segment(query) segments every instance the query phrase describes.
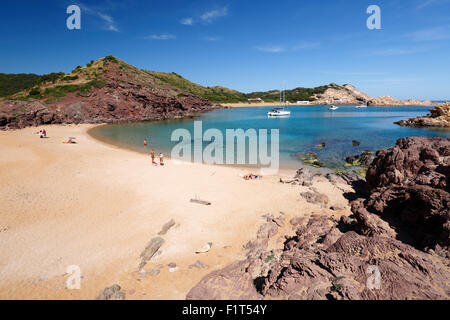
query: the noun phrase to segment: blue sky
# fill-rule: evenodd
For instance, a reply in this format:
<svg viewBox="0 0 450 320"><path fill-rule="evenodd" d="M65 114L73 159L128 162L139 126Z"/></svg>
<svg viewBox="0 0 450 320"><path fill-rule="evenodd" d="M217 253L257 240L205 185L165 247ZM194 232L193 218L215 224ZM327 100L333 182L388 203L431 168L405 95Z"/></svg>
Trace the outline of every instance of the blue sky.
<svg viewBox="0 0 450 320"><path fill-rule="evenodd" d="M182 0L146 1L130 0L124 1L102 0L98 1L2 0L0 12L0 73L46 73L60 71L69 72L77 66L107 55L114 55L140 68L177 73L197 83L209 86L220 85L245 92L279 88L284 80L287 88L316 86L331 83L350 83L373 96L391 95L397 98L450 99L450 0L310 0L250 1L242 0L192 1ZM81 30L68 30L66 26L66 7L74 3L81 7ZM381 8L381 30L370 30L366 27L367 7L374 4Z"/></svg>

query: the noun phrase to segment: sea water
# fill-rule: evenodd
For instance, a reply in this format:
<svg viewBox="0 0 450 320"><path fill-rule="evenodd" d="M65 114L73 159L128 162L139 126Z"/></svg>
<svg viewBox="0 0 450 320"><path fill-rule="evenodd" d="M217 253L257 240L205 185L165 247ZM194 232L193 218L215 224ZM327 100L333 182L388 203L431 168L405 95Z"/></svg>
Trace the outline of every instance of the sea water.
<svg viewBox="0 0 450 320"><path fill-rule="evenodd" d="M286 109L291 111L291 116L286 118L268 118L267 113L272 107L253 107L222 109L200 114L193 118L100 126L89 131L93 136L103 141L140 152L149 153L153 147L156 154L163 152L166 156L170 156L171 150L179 141L171 141L171 135L174 130L181 128L189 130L193 138L194 121L202 121L203 132L210 128L215 128L220 130L225 138L225 129L269 129L279 129L279 141L280 163L281 167L293 168L298 166L302 163L300 157L309 151L317 154L319 161L332 168L342 167L345 163L345 157L361 153L363 150L376 151L380 149L392 147L399 138L414 136L441 137L450 138L450 130L444 129L420 128L401 127L393 122L428 114L430 107L370 107L359 109L352 106L341 106L338 110L332 111L326 106L291 106ZM353 146L352 140L360 141L360 146ZM325 142L325 147L321 149L316 146ZM147 139L147 148L142 142ZM209 142L203 142L203 147L207 146Z"/></svg>

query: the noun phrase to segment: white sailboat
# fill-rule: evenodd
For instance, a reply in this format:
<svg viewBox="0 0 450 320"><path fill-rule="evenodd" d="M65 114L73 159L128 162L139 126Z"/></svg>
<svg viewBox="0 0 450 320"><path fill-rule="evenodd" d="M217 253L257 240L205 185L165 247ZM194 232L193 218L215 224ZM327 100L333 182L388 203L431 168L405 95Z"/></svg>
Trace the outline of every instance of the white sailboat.
<svg viewBox="0 0 450 320"><path fill-rule="evenodd" d="M285 92L286 91L282 90L280 92L280 107L276 108L274 108L269 112L267 113L268 117L289 117L291 113L291 112L282 107L282 96L283 98L284 107L285 105L286 107Z"/></svg>
<svg viewBox="0 0 450 320"><path fill-rule="evenodd" d="M363 104L356 106L356 108L367 108L367 103Z"/></svg>

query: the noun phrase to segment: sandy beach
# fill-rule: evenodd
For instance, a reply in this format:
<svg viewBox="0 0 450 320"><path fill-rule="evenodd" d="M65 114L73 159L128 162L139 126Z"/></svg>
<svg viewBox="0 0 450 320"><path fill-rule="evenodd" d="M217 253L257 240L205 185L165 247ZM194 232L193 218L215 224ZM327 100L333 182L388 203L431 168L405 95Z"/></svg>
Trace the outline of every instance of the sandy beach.
<svg viewBox="0 0 450 320"><path fill-rule="evenodd" d="M347 201L339 190L325 179L320 179L314 183L314 188L330 197L330 204L345 209L333 211L306 202L299 194L308 188L279 183L280 177L292 176L294 171L281 171L276 175L253 181L245 181L238 175L248 173L248 169L167 161L164 167L153 167L149 156L107 145L92 138L86 131L93 125L46 125L49 139L41 139L35 133L44 127L32 127L19 130L0 132L0 285L0 299L93 299L106 287L118 283L126 293L126 299L184 299L188 291L205 275L243 257L243 245L254 238L265 214L282 215L288 220L293 217L315 214L337 215L350 214ZM175 225L163 236L164 240L160 253L146 264L145 270L159 270L160 274L141 277L138 272L139 257L149 241L156 236L164 224L175 219ZM67 268L70 264L80 266L82 277L80 289L70 290L66 288ZM282 248L286 230L275 237L270 246ZM212 202L211 207L189 202L196 196ZM196 254L196 250L208 242L214 243L208 253ZM62 144L70 136L77 138L78 144ZM208 267L202 268L188 268L199 260ZM178 270L169 273L168 263L176 263Z"/></svg>

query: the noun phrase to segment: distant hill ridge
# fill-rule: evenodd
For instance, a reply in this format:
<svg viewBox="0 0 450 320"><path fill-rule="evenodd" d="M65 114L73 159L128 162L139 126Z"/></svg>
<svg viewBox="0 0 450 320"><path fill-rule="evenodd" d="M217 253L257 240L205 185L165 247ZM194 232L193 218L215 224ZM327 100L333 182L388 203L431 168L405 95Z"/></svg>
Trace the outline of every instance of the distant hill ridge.
<svg viewBox="0 0 450 320"><path fill-rule="evenodd" d="M64 85L78 84L82 82L78 79L83 79L95 78L104 71L98 63L99 60L89 62L85 68L79 66L69 74L65 74L61 72L41 76L33 74L0 74L0 98L25 100L43 97L38 94L39 89ZM187 93L195 95L215 103L223 103L244 102L250 99L260 98L268 102L274 102L279 101L280 90L272 90L264 92L243 93L238 91L220 86L205 87L190 81L178 74L173 72L169 73L138 69L114 57L110 56L106 58L118 60L123 65L140 71L152 77L158 85L170 87L180 94ZM314 88L306 88L300 87L289 90L285 90L286 99L293 101L303 100L310 101L315 101L314 95L323 93L329 88L337 87L339 85L331 84Z"/></svg>

